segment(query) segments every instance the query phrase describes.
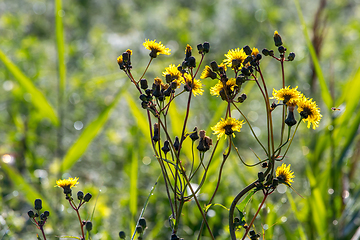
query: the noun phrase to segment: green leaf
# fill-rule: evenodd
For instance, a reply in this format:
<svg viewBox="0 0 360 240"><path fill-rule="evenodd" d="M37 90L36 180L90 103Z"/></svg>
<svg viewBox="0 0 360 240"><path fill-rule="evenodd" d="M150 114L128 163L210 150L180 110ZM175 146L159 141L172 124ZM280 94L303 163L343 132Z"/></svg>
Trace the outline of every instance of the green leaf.
<svg viewBox="0 0 360 240"><path fill-rule="evenodd" d="M64 52L65 54L64 34L63 23L62 19L63 15L62 10L63 12L62 5L62 0L55 0L55 11L54 15L55 15L56 40L57 52L58 62L59 84L59 90L60 98L63 99L65 90L66 88L66 68Z"/></svg>
<svg viewBox="0 0 360 240"><path fill-rule="evenodd" d="M43 117L50 119L53 124L57 126L60 123L54 109L40 90L36 88L36 87L33 83L15 64L0 50L0 59L27 93L31 94L32 98L31 97L31 102Z"/></svg>
<svg viewBox="0 0 360 240"><path fill-rule="evenodd" d="M36 189L30 184L28 182L18 171L9 165L1 161L0 162L0 166L8 176L11 180L14 186L14 188L24 195L25 198L31 206L32 205L34 204L35 199L41 199L42 201L42 205L44 210L47 210L51 212L54 212L51 207L49 203L46 201L45 197L41 195L37 189Z"/></svg>
<svg viewBox="0 0 360 240"><path fill-rule="evenodd" d="M108 106L99 114L97 118L88 125L76 141L70 148L67 152L61 164L61 171L65 171L69 170L84 153L90 144L93 140L100 132L107 121L111 113L117 104L120 98L127 88L125 85L117 94L114 99L112 103Z"/></svg>
<svg viewBox="0 0 360 240"><path fill-rule="evenodd" d="M319 80L321 91L322 98L328 109L330 110L332 106L333 102L331 95L322 72L322 70L317 56L313 45L308 34L307 28L302 12L300 5L298 0L294 0L296 7L298 15L303 31L303 32L305 39L307 45L313 62L316 74Z"/></svg>

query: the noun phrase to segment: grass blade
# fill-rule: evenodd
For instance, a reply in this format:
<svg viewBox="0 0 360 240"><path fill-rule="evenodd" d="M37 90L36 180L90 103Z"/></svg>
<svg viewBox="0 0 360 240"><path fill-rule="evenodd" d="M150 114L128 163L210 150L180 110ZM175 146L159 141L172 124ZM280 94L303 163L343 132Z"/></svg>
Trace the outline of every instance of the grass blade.
<svg viewBox="0 0 360 240"><path fill-rule="evenodd" d="M305 21L302 12L300 5L298 0L294 0L298 14L299 19L303 30L303 32L305 39L307 45L313 62L316 74L319 80L321 91L322 99L330 111L331 108L333 103L331 95L322 72L320 64L313 45L308 34L308 33Z"/></svg>
<svg viewBox="0 0 360 240"><path fill-rule="evenodd" d="M62 13L62 0L55 0L55 20L56 36L57 54L58 60L59 82L59 90L60 96L62 99L66 86L66 69L64 53L65 52L64 41L64 34L62 18L63 14Z"/></svg>
<svg viewBox="0 0 360 240"><path fill-rule="evenodd" d="M31 97L31 102L36 108L43 117L44 118L48 118L55 125L59 124L58 118L53 108L39 89L38 90L31 80L0 50L0 59L11 73L12 73L15 78L27 93L31 94L32 98Z"/></svg>
<svg viewBox="0 0 360 240"><path fill-rule="evenodd" d="M107 121L111 113L117 104L120 98L127 87L125 85L117 94L113 102L102 111L97 118L86 127L80 136L77 140L70 148L66 154L61 164L61 171L64 172L70 169L83 154L93 140L100 132Z"/></svg>

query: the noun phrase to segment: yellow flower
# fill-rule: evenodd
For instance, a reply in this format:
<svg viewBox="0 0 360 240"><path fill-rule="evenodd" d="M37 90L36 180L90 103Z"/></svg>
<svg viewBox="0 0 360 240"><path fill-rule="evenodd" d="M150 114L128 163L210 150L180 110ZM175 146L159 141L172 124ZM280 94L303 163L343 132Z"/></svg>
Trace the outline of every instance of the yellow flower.
<svg viewBox="0 0 360 240"><path fill-rule="evenodd" d="M214 87L210 88L210 94L214 96L220 96L220 91L224 89L224 84L219 80L217 84ZM234 91L235 86L237 86L235 78L230 78L226 83L226 87L229 94L229 91Z"/></svg>
<svg viewBox="0 0 360 240"><path fill-rule="evenodd" d="M60 179L56 181L56 186L54 187L60 187L64 189L64 193L67 194L67 193L71 193L71 188L75 186L77 183L78 185L78 179L80 178L76 177L75 178L61 179Z"/></svg>
<svg viewBox="0 0 360 240"><path fill-rule="evenodd" d="M302 97L302 93L298 91L297 90L298 86L297 86L294 88L290 89L290 86L289 86L276 91L278 90L273 89L273 98L274 98L279 101L282 101L289 106L294 106L296 105L298 101L300 101Z"/></svg>
<svg viewBox="0 0 360 240"><path fill-rule="evenodd" d="M283 163L281 166L277 167L276 172L276 177L278 178L279 182L280 183L287 184L285 185L291 186L291 182L293 182L293 180L292 180L295 176L293 172L290 169L291 164L290 164L287 166Z"/></svg>
<svg viewBox="0 0 360 240"><path fill-rule="evenodd" d="M185 54L189 53L191 56L191 52L192 48L188 43L187 46L185 50Z"/></svg>
<svg viewBox="0 0 360 240"><path fill-rule="evenodd" d="M123 64L123 58L121 54L117 59L118 64L121 65Z"/></svg>
<svg viewBox="0 0 360 240"><path fill-rule="evenodd" d="M229 50L227 54L225 54L226 59L223 60L224 63L229 67L239 69L246 58L247 56L243 49L238 48L234 50ZM233 65L234 64L236 65Z"/></svg>
<svg viewBox="0 0 360 240"><path fill-rule="evenodd" d="M178 69L174 64L172 64L168 66L170 67L165 68L165 71L161 73L165 76L169 74L171 77L171 81L174 81L174 79L177 83L178 88L180 85L180 83L185 83L184 78L183 78L181 73Z"/></svg>
<svg viewBox="0 0 360 240"><path fill-rule="evenodd" d="M256 56L258 53L259 55L259 50L258 49L254 47L252 50L252 51L251 55Z"/></svg>
<svg viewBox="0 0 360 240"><path fill-rule="evenodd" d="M147 49L151 51L150 53L150 57L155 58L160 54L170 55L170 51L172 51L168 48L166 48L160 41L159 43L155 42L157 40L150 41L148 38L143 44L143 46Z"/></svg>
<svg viewBox="0 0 360 240"><path fill-rule="evenodd" d="M234 131L236 131L240 132L241 128L244 123L243 119L242 121L240 121L230 117L228 117L225 121L222 117L221 120L213 127L210 128L214 131L213 134L218 135L217 138L220 139L224 134L226 135L225 138L226 140L227 135L235 137Z"/></svg>
<svg viewBox="0 0 360 240"><path fill-rule="evenodd" d="M212 70L209 66L205 66L205 68L202 73L200 77L202 79L208 78L209 77L213 79L217 78L217 74L214 72Z"/></svg>
<svg viewBox="0 0 360 240"><path fill-rule="evenodd" d="M313 126L313 130L314 129L317 127L318 127L320 120L322 116L320 113L320 110L316 104L316 102L311 99L309 99L304 96L303 96L299 102L297 103L298 109L297 109L303 119L304 123L305 122L307 121L308 123L307 127L310 128L312 122Z"/></svg>
<svg viewBox="0 0 360 240"><path fill-rule="evenodd" d="M193 96L202 95L204 91L202 88L202 84L200 80L196 80L195 78L192 82L192 76L190 74L186 73L184 74L186 82L185 89L188 87L189 87L192 89L192 93L195 95ZM188 90L190 90L189 88Z"/></svg>

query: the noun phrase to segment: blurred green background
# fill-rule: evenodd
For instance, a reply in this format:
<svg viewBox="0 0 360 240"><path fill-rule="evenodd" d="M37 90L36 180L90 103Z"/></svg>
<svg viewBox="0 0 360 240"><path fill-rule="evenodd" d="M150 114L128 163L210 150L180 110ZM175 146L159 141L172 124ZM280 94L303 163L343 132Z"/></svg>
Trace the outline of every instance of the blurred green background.
<svg viewBox="0 0 360 240"><path fill-rule="evenodd" d="M149 59L148 52L142 45L145 39L156 39L171 49L171 55L157 57L146 76L147 80L162 76L162 71L171 64L181 64L186 43L196 48L197 43L210 42L211 48L203 63L208 64L213 60L221 62L228 50L247 45L253 47L274 49L272 36L275 30L279 32L287 49L296 53L295 61L284 65L287 85L296 86L308 97L313 98L320 107L323 117L319 128L311 130L302 123L286 162L291 164L296 177L293 186L302 198L288 188L281 188L269 197L260 217L255 222L256 229L268 239L360 239L359 177L360 141L358 134L359 122L360 77L359 64L360 5L358 0L275 1L209 0L190 1L96 0L61 1L1 0L0 6L0 239L36 239L36 233L40 233L29 220L26 212L33 208L33 200L43 198L45 210L50 210L50 218L45 229L50 240L59 236L80 235L75 214L66 203L62 191L54 186L57 178L80 177L80 184L74 189L92 193L94 197L81 213L84 219L90 219L95 204L92 239L117 239L120 229L131 235L143 205L161 170L151 150L145 112L141 109L136 90L118 67L115 59L128 48L133 50L132 62L134 78L139 78ZM233 157L226 162L221 186L214 202L229 207L234 196L249 183L256 179L259 168L245 168L237 158ZM144 239L169 239L171 230L168 221L170 211L161 177L144 215L149 225ZM223 115L215 115L224 104L220 99L210 96L208 89L216 83L207 79L203 81L205 93L194 100L188 132L195 126L209 130ZM263 101L258 91L249 84L244 91L249 97L241 106L264 142L266 138ZM195 239L202 219L193 201L185 207L179 234L186 239ZM209 215L209 223L217 239L229 239L227 210L214 205ZM264 58L261 63L269 89L281 87L281 67L269 58ZM250 149L259 149L245 125L241 134L237 134L236 143L247 162L257 161ZM221 152L219 150L205 186L198 197L204 205L214 188L218 174ZM179 110L177 121L182 121L186 102L185 97L176 102ZM261 195L254 197L247 211L252 216L261 200ZM340 111L331 112L331 107L339 107ZM210 239L205 230L203 239Z"/></svg>

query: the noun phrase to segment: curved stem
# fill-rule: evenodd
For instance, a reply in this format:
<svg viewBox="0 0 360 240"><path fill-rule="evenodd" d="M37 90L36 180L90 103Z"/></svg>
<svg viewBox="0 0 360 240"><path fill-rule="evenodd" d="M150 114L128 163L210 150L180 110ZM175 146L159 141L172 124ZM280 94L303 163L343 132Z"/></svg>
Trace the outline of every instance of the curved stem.
<svg viewBox="0 0 360 240"><path fill-rule="evenodd" d="M257 180L256 180L243 189L234 199L230 207L229 212L229 227L230 235L232 240L236 240L235 229L234 223L233 221L233 217L235 209L236 206L239 200L248 192L256 186Z"/></svg>

